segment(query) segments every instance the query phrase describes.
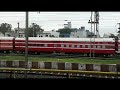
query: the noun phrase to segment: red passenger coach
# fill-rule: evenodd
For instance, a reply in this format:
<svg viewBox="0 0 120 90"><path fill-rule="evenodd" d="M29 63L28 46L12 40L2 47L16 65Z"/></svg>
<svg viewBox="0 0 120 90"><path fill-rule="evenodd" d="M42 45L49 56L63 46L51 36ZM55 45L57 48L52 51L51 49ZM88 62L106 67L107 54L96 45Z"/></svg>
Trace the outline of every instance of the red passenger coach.
<svg viewBox="0 0 120 90"><path fill-rule="evenodd" d="M118 40L118 54L120 54L120 40Z"/></svg>
<svg viewBox="0 0 120 90"><path fill-rule="evenodd" d="M98 54L114 54L115 52L115 42L113 38L94 38L96 39L92 38L91 39L89 38L48 38L40 37L42 38L33 37L29 37L28 44L28 51L31 52L57 52L70 53L74 53L89 54L90 52L90 51L95 53ZM18 51L23 51L24 53L25 49L25 38L16 38L15 41L15 50Z"/></svg>
<svg viewBox="0 0 120 90"><path fill-rule="evenodd" d="M13 51L14 45L14 37L0 37L0 51Z"/></svg>
<svg viewBox="0 0 120 90"><path fill-rule="evenodd" d="M15 51L25 52L25 38L15 38Z"/></svg>
<svg viewBox="0 0 120 90"><path fill-rule="evenodd" d="M54 38L38 38L36 37L32 38L34 37L29 37L28 44L28 51L31 52L49 52L60 51L59 48L56 48L55 44L57 43L58 46L60 46L59 43L59 42L56 37L56 41L54 40L52 39ZM24 52L25 50L25 38L16 38L15 41L15 49L16 51L20 51Z"/></svg>

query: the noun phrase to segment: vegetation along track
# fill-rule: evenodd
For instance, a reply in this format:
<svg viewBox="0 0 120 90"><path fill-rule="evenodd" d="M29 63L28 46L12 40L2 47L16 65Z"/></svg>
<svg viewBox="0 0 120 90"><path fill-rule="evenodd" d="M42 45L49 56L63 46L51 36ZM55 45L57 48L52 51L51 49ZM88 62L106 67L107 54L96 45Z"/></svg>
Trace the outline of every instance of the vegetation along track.
<svg viewBox="0 0 120 90"><path fill-rule="evenodd" d="M113 56L109 57L111 56L107 57L101 57L103 56L95 57L91 56L93 57L87 57L86 55L72 54L61 54L59 53L60 54L56 53L49 54L42 53L38 55L36 54L29 54L28 57L38 57L43 58L41 57L45 58L43 57L48 58L78 58L89 59L93 59L106 60L113 60L120 59L120 57L111 57ZM11 54L1 53L0 52L0 56L25 56L25 54L9 53Z"/></svg>

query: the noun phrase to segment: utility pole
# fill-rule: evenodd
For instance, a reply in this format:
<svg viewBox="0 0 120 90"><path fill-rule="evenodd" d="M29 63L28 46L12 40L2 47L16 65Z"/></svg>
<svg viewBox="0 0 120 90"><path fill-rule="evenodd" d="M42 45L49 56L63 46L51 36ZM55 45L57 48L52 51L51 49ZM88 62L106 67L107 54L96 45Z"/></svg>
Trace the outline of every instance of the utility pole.
<svg viewBox="0 0 120 90"><path fill-rule="evenodd" d="M94 12L94 21L92 21L92 13L91 16L91 22L90 19L88 23L91 23L91 33L92 31L92 24L94 24L94 37L93 50L93 57L94 59L96 45L95 44L95 32L96 30L96 35L98 39L99 37L99 26L98 28L99 24L99 12ZM92 53L91 49L90 50L90 54L91 52ZM91 37L90 40L91 42ZM91 58L91 54L90 55ZM95 26L96 26L96 27L95 28Z"/></svg>
<svg viewBox="0 0 120 90"><path fill-rule="evenodd" d="M26 40L25 45L26 43L25 52L25 69L27 69L28 65L28 11L26 11L26 25L25 34ZM27 78L27 72L25 72L25 78Z"/></svg>
<svg viewBox="0 0 120 90"><path fill-rule="evenodd" d="M101 37L99 35L99 12L95 12L95 18L96 28L96 32L97 38Z"/></svg>
<svg viewBox="0 0 120 90"><path fill-rule="evenodd" d="M17 23L18 25L18 38L19 36L19 22Z"/></svg>
<svg viewBox="0 0 120 90"><path fill-rule="evenodd" d="M92 34L92 25L93 21L92 20L92 16L93 12L91 10L91 15L90 19L88 23L92 24L91 25L91 30L90 43L90 60L92 55L91 56L92 53L92 49L91 51L92 47L92 40L91 42Z"/></svg>
<svg viewBox="0 0 120 90"><path fill-rule="evenodd" d="M95 30L96 30L95 25L97 26L96 23L96 14L94 12L94 24L93 22L94 26L94 37L93 50L93 58L94 60L95 52L95 47L96 49L95 40ZM96 32L97 32L98 31L96 31Z"/></svg>
<svg viewBox="0 0 120 90"><path fill-rule="evenodd" d="M33 38L34 36L34 22L33 24Z"/></svg>

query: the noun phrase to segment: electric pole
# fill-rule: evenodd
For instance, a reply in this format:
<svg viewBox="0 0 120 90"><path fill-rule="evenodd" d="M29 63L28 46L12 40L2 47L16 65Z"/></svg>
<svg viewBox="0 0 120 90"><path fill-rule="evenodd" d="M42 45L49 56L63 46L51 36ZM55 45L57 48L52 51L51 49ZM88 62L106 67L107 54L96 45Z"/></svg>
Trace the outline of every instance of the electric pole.
<svg viewBox="0 0 120 90"><path fill-rule="evenodd" d="M26 24L25 35L26 39L25 42L26 40L25 45L26 43L25 52L25 69L27 69L28 65L28 11L26 11ZM25 72L25 78L27 78L27 72Z"/></svg>
<svg viewBox="0 0 120 90"><path fill-rule="evenodd" d="M99 35L99 12L95 12L95 17L96 29L96 34L97 38L101 37Z"/></svg>
<svg viewBox="0 0 120 90"><path fill-rule="evenodd" d="M18 38L19 36L19 22L17 23L18 25Z"/></svg>
<svg viewBox="0 0 120 90"><path fill-rule="evenodd" d="M90 42L90 60L92 55L92 49L91 51L92 47L92 40L91 42L92 34L92 25L93 23L92 18L93 12L91 10L91 15L90 19L88 23L92 24L91 25L91 29Z"/></svg>
<svg viewBox="0 0 120 90"><path fill-rule="evenodd" d="M91 35L92 37L92 24L95 24L94 25L94 38L93 51L93 59L94 57L96 45L95 47L95 32L96 30L96 35L98 39L99 37L99 26L98 28L99 24L99 12L94 12L94 20L92 22L92 11L91 14L91 21L90 19L88 23L90 23L91 25ZM92 50L91 52L91 49L93 48L90 48L90 57L91 57ZM90 38L90 43L91 41L91 37ZM91 44L91 46L92 46L92 45Z"/></svg>
<svg viewBox="0 0 120 90"><path fill-rule="evenodd" d="M33 24L33 38L34 36L34 22Z"/></svg>

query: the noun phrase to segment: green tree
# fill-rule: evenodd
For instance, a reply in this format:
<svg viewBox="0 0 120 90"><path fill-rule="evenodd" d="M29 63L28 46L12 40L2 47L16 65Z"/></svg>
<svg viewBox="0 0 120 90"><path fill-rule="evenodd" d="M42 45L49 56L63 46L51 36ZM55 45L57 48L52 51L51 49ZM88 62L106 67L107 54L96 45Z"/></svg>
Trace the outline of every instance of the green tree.
<svg viewBox="0 0 120 90"><path fill-rule="evenodd" d="M72 30L73 29L65 28L61 28L63 29L59 29L56 31L61 33L59 34L70 34Z"/></svg>
<svg viewBox="0 0 120 90"><path fill-rule="evenodd" d="M115 36L116 35L112 34L108 37L111 38L115 38Z"/></svg>
<svg viewBox="0 0 120 90"><path fill-rule="evenodd" d="M39 32L43 32L45 30L43 29L38 25L36 23L32 23L29 28L28 36L31 37L36 37L38 35L35 33Z"/></svg>
<svg viewBox="0 0 120 90"><path fill-rule="evenodd" d="M7 32L11 31L12 27L12 25L7 23L4 23L0 24L0 33L1 31L4 35L5 37L5 32Z"/></svg>

